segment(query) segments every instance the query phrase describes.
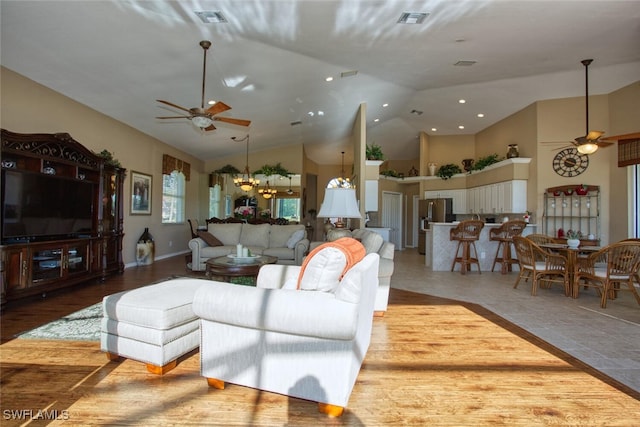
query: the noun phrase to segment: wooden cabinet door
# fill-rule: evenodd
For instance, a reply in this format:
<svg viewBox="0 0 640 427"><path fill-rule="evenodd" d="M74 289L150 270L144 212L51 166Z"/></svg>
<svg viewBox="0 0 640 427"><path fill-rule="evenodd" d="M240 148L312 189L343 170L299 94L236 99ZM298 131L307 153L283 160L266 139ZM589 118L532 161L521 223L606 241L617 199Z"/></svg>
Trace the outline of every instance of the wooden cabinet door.
<svg viewBox="0 0 640 427"><path fill-rule="evenodd" d="M29 251L27 247L3 247L4 256L5 282L3 285L5 294L11 294L12 291L23 289L27 287L29 283L29 274L30 268Z"/></svg>

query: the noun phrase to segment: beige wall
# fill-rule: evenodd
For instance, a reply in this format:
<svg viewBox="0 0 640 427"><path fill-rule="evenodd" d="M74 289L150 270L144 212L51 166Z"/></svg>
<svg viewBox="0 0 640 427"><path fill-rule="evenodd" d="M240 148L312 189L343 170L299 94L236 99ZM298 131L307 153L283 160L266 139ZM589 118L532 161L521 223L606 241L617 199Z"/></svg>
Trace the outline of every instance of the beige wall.
<svg viewBox="0 0 640 427"><path fill-rule="evenodd" d="M161 169L163 154L169 154L191 164L191 180L187 183L186 218L196 217L198 212L199 190L204 165L201 161L111 118L104 115L7 69L0 66L0 81L2 89L0 104L0 126L13 132L22 133L48 133L65 132L95 153L106 149L113 153L127 171L124 188L124 229L123 256L125 264L135 263L135 244L147 226L156 241L156 257L186 251L190 233L187 224L161 225L162 174ZM152 216L130 215L130 174L132 170L152 175Z"/></svg>

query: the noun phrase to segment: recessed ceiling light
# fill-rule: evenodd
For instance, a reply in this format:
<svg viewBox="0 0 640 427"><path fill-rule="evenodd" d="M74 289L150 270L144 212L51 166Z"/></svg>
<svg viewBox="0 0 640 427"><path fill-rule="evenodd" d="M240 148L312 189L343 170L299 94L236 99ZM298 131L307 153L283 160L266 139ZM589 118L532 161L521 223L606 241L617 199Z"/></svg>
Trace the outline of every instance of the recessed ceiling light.
<svg viewBox="0 0 640 427"><path fill-rule="evenodd" d="M317 112L318 116L324 116L324 111L320 110Z"/></svg>
<svg viewBox="0 0 640 427"><path fill-rule="evenodd" d="M213 105L218 101L213 100L209 100L208 103L209 105Z"/></svg>
<svg viewBox="0 0 640 427"><path fill-rule="evenodd" d="M483 113L479 113L478 112L477 117L482 118L484 117L484 114Z"/></svg>
<svg viewBox="0 0 640 427"><path fill-rule="evenodd" d="M431 131L436 132L437 130L437 128L431 128Z"/></svg>
<svg viewBox="0 0 640 427"><path fill-rule="evenodd" d="M226 23L228 22L225 16L219 11L193 11L203 22L208 24L211 23Z"/></svg>
<svg viewBox="0 0 640 427"><path fill-rule="evenodd" d="M383 107L386 107L390 104L387 103L382 104Z"/></svg>
<svg viewBox="0 0 640 427"><path fill-rule="evenodd" d="M461 105L462 104L466 103L466 100L465 99L461 99L458 101Z"/></svg>
<svg viewBox="0 0 640 427"><path fill-rule="evenodd" d="M379 122L379 120L381 119L378 118L374 119L374 122Z"/></svg>
<svg viewBox="0 0 640 427"><path fill-rule="evenodd" d="M310 111L307 113L310 117L313 117L314 116L314 112Z"/></svg>
<svg viewBox="0 0 640 427"><path fill-rule="evenodd" d="M403 12L397 22L401 24L421 24L430 13L407 12Z"/></svg>
<svg viewBox="0 0 640 427"><path fill-rule="evenodd" d="M455 66L470 66L474 65L477 61L469 60L460 60L453 64Z"/></svg>
<svg viewBox="0 0 640 427"><path fill-rule="evenodd" d="M330 77L326 77L325 80L326 82L330 82L333 81L333 77L329 76Z"/></svg>
<svg viewBox="0 0 640 427"><path fill-rule="evenodd" d="M462 129L466 128L462 125L459 125L458 128L462 130Z"/></svg>

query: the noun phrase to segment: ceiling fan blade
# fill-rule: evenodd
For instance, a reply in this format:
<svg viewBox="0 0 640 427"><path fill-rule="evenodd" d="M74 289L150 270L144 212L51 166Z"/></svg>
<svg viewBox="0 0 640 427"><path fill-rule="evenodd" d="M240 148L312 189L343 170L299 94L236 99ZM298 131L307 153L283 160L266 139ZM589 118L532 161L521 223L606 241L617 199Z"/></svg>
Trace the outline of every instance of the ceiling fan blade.
<svg viewBox="0 0 640 427"><path fill-rule="evenodd" d="M188 116L164 116L160 117L154 117L157 119L172 119L183 118L190 119L190 117Z"/></svg>
<svg viewBox="0 0 640 427"><path fill-rule="evenodd" d="M615 144L615 142L613 141L600 140L595 143L600 147L604 147L602 148L608 147Z"/></svg>
<svg viewBox="0 0 640 427"><path fill-rule="evenodd" d="M218 101L213 105L206 110L206 113L211 115L215 115L220 113L231 109L231 107L224 103L220 101Z"/></svg>
<svg viewBox="0 0 640 427"><path fill-rule="evenodd" d="M190 110L186 108L180 106L164 100L157 100L157 102L163 103L165 104L173 107L190 113Z"/></svg>
<svg viewBox="0 0 640 427"><path fill-rule="evenodd" d="M592 141L596 140L601 137L604 133L603 131L589 131L587 135L586 134L586 139Z"/></svg>
<svg viewBox="0 0 640 427"><path fill-rule="evenodd" d="M216 129L216 128L212 123L211 125L205 128L202 129L205 131L211 131Z"/></svg>
<svg viewBox="0 0 640 427"><path fill-rule="evenodd" d="M252 123L251 122L250 120L246 120L233 118L223 117L213 117L213 120L220 121L224 122L241 126L248 126Z"/></svg>

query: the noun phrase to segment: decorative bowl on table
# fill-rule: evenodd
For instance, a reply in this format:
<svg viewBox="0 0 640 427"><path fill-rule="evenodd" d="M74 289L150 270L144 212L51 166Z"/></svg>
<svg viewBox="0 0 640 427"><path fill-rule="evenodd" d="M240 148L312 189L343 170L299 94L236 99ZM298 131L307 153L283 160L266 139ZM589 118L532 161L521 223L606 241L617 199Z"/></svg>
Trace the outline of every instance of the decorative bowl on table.
<svg viewBox="0 0 640 427"><path fill-rule="evenodd" d="M230 258L235 262L238 263L251 263L261 257L260 255L242 256L238 256L235 254L230 254L226 256Z"/></svg>

